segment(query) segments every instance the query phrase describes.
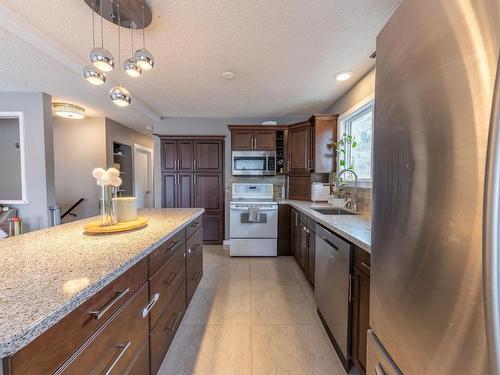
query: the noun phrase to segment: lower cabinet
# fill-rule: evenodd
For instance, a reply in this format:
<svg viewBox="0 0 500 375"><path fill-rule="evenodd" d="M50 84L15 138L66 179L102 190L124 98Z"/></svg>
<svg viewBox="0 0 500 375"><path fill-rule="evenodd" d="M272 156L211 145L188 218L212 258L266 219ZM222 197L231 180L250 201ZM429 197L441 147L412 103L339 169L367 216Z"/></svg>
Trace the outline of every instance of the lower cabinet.
<svg viewBox="0 0 500 375"><path fill-rule="evenodd" d="M367 349L367 338L369 326L369 310L370 288L370 254L360 248L355 246L354 251L353 291L352 296L353 303L352 308L352 344L351 357L354 364L366 373Z"/></svg>
<svg viewBox="0 0 500 375"><path fill-rule="evenodd" d="M203 226L201 217L196 219L184 229L156 248L147 258L142 260L28 345L10 357L3 359L3 375L43 374L104 374L153 375L157 373L175 335L189 303L203 275Z"/></svg>

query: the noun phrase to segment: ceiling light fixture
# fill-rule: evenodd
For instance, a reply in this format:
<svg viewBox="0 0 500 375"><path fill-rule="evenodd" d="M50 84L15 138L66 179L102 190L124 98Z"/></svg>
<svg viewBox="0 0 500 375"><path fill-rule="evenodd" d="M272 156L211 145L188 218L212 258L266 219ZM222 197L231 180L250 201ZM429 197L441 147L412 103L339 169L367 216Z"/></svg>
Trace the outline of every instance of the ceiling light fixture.
<svg viewBox="0 0 500 375"><path fill-rule="evenodd" d="M236 78L236 76L233 72L227 71L222 73L222 77L227 80L232 80Z"/></svg>
<svg viewBox="0 0 500 375"><path fill-rule="evenodd" d="M347 71L342 71L335 74L335 76L334 76L337 81L345 81L349 79L353 76L354 73L352 71L346 70Z"/></svg>
<svg viewBox="0 0 500 375"><path fill-rule="evenodd" d="M87 81L94 85L101 85L105 83L106 79L105 74L100 71L93 66L89 66L84 67L83 74L84 76Z"/></svg>
<svg viewBox="0 0 500 375"><path fill-rule="evenodd" d="M119 86L112 88L110 92L110 97L114 104L118 106L123 107L130 105L131 99L130 93L126 89L121 86L121 79L120 70L118 70ZM120 8L120 4L119 0L117 4L118 22L118 61L121 61L121 44L120 31L121 27Z"/></svg>
<svg viewBox="0 0 500 375"><path fill-rule="evenodd" d="M137 64L137 62L134 57L132 57L131 57L124 62L124 68L127 74L132 77L138 77L142 74L142 70L141 69ZM134 53L133 42L133 27L131 27L131 44L132 56L133 56Z"/></svg>
<svg viewBox="0 0 500 375"><path fill-rule="evenodd" d="M143 48L139 49L134 53L134 57L136 61L139 68L146 71L152 69L154 65L154 60L153 56L145 47L145 23L144 8L144 4L142 4L142 9L143 27L142 31L143 43Z"/></svg>
<svg viewBox="0 0 500 375"><path fill-rule="evenodd" d="M53 114L60 117L74 119L83 119L85 116L85 109L77 105L66 103L57 102L52 104Z"/></svg>
<svg viewBox="0 0 500 375"><path fill-rule="evenodd" d="M101 47L95 47L94 28L93 31L93 48L90 53L90 59L93 65L98 69L105 72L108 72L114 69L115 61L111 53L104 48L103 39L103 29L102 0L100 3L100 11L101 33ZM92 13L92 21L94 21L94 16ZM93 3L92 1L92 11L93 9Z"/></svg>

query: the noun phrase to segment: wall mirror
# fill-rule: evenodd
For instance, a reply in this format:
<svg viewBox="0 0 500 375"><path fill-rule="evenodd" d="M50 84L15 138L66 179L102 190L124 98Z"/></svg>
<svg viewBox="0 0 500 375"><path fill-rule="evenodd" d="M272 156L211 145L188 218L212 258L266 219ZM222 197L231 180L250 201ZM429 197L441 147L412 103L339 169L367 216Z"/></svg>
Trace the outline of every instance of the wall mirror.
<svg viewBox="0 0 500 375"><path fill-rule="evenodd" d="M24 128L24 117L22 112L0 112L0 204L23 204L28 203L26 192L25 159Z"/></svg>

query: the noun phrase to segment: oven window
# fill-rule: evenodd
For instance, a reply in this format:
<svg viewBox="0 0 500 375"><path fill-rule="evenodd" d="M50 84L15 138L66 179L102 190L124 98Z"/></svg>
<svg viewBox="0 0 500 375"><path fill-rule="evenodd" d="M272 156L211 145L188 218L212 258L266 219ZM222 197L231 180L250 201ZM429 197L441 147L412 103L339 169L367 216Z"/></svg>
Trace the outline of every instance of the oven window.
<svg viewBox="0 0 500 375"><path fill-rule="evenodd" d="M263 224L267 223L267 214L262 214L262 212L259 216L259 220L255 222L253 222L249 221L249 214L247 213L242 213L240 216L240 223L243 224Z"/></svg>
<svg viewBox="0 0 500 375"><path fill-rule="evenodd" d="M234 157L234 170L254 170L261 171L265 170L266 161L266 157Z"/></svg>

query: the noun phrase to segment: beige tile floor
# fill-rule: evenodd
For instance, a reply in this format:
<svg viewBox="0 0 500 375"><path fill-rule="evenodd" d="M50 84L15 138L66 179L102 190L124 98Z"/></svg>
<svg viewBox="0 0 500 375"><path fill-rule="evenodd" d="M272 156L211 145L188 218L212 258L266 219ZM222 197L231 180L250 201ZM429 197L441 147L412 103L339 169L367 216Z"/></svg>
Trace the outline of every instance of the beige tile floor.
<svg viewBox="0 0 500 375"><path fill-rule="evenodd" d="M159 372L162 375L217 375L221 374L234 375L244 374L263 375L341 375L345 372L317 316L312 291L292 257L265 258L230 258L227 251L221 246L204 246L204 275Z"/></svg>

